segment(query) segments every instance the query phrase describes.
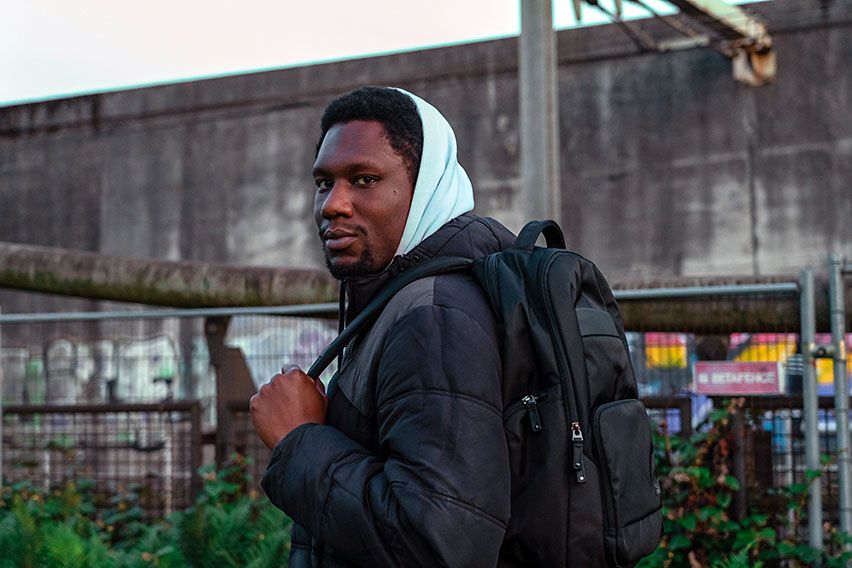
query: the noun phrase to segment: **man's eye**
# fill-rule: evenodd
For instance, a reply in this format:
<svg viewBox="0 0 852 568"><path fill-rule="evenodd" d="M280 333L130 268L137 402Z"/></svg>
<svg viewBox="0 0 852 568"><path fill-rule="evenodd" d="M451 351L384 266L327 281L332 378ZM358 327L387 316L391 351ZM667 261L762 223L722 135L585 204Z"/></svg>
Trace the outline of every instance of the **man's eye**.
<svg viewBox="0 0 852 568"><path fill-rule="evenodd" d="M364 176L359 176L355 178L354 183L355 185L364 187L365 186L369 186L375 183L379 179L375 177L367 175L362 175Z"/></svg>
<svg viewBox="0 0 852 568"><path fill-rule="evenodd" d="M316 186L318 190L330 190L333 184L332 180L320 178L316 178L315 181Z"/></svg>

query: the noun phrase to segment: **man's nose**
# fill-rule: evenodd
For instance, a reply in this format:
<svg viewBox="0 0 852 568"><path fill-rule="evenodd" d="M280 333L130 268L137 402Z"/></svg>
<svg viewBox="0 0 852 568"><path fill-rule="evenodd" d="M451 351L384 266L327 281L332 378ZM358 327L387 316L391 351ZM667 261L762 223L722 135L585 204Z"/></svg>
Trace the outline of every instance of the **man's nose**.
<svg viewBox="0 0 852 568"><path fill-rule="evenodd" d="M321 211L322 217L329 219L339 217L351 217L353 213L353 208L350 189L345 182L336 181L329 192L327 193L323 202Z"/></svg>

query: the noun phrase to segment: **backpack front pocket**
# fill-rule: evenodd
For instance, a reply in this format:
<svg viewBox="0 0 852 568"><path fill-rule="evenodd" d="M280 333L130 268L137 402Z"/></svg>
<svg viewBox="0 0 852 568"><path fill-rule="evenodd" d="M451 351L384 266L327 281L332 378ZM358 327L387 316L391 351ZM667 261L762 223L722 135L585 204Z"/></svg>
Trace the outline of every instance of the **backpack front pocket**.
<svg viewBox="0 0 852 568"><path fill-rule="evenodd" d="M629 566L654 551L660 539L662 526L662 501L660 487L655 477L653 461L650 424L643 404L638 399L625 399L602 405L596 410L593 418L596 448L601 470L601 485L604 515L604 541L609 565L616 567Z"/></svg>

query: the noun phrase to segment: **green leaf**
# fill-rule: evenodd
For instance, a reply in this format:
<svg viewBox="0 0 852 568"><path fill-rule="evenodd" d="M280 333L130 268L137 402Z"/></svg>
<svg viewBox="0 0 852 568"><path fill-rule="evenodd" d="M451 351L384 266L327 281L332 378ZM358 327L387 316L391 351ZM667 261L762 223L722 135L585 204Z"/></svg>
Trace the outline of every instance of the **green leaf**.
<svg viewBox="0 0 852 568"><path fill-rule="evenodd" d="M803 544L795 546L794 551L794 556L799 559L810 564L816 563L821 558L821 552L817 549Z"/></svg>
<svg viewBox="0 0 852 568"><path fill-rule="evenodd" d="M743 519L742 522L743 526L750 526L757 527L766 525L768 519L768 515L764 514L757 513L749 516Z"/></svg>
<svg viewBox="0 0 852 568"><path fill-rule="evenodd" d="M728 493L720 493L716 495L716 501L718 506L722 509L727 509L732 501L732 495Z"/></svg>
<svg viewBox="0 0 852 568"><path fill-rule="evenodd" d="M821 477L823 472L820 470L810 470L810 469L806 471L806 478L808 483L809 483L818 478Z"/></svg>
<svg viewBox="0 0 852 568"><path fill-rule="evenodd" d="M795 549L795 545L787 541L780 541L777 545L777 550L780 557L784 559L791 558L793 554Z"/></svg>
<svg viewBox="0 0 852 568"><path fill-rule="evenodd" d="M697 525L697 520L695 514L689 514L679 519L680 525L687 530L691 532L695 530Z"/></svg>
<svg viewBox="0 0 852 568"><path fill-rule="evenodd" d="M777 533L772 527L766 527L762 529L757 533L757 538L773 543L777 540Z"/></svg>
<svg viewBox="0 0 852 568"><path fill-rule="evenodd" d="M732 548L736 549L740 549L752 544L756 539L757 534L753 531L745 529L747 530L741 530L736 533L735 539Z"/></svg>
<svg viewBox="0 0 852 568"><path fill-rule="evenodd" d="M740 488L740 484L736 477L732 475L726 475L724 481L724 485L734 491L738 491Z"/></svg>
<svg viewBox="0 0 852 568"><path fill-rule="evenodd" d="M677 550L689 548L691 546L691 542L689 538L682 534L678 534L673 537L669 543L669 550Z"/></svg>

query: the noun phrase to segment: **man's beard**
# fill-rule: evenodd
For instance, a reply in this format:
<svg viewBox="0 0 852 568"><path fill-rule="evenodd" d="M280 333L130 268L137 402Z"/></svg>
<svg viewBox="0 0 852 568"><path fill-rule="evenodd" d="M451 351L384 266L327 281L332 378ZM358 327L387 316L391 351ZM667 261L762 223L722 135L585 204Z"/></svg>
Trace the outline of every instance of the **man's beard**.
<svg viewBox="0 0 852 568"><path fill-rule="evenodd" d="M334 265L329 257L327 248L323 246L324 259L327 267L333 278L341 280L374 274L381 272L382 268L377 266L370 250L365 250L356 262L343 265Z"/></svg>

